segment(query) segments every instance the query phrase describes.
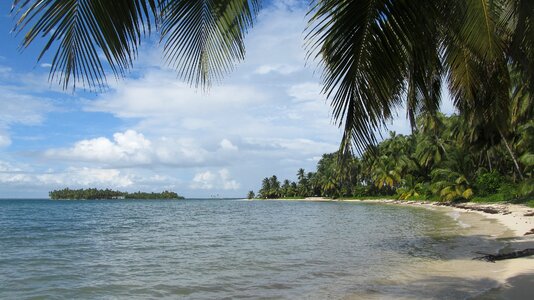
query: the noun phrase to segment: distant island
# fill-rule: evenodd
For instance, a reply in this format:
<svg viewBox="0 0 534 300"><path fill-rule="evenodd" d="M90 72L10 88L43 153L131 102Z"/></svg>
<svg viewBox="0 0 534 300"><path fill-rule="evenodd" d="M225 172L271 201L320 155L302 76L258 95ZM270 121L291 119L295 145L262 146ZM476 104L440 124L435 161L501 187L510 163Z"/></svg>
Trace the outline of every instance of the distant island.
<svg viewBox="0 0 534 300"><path fill-rule="evenodd" d="M64 189L50 191L49 195L52 200L84 200L107 199L184 199L184 197L177 194L177 193L170 191L165 191L158 193L151 192L149 193L140 191L132 193L110 190L112 189L98 189L94 188L84 189L72 189L66 188Z"/></svg>

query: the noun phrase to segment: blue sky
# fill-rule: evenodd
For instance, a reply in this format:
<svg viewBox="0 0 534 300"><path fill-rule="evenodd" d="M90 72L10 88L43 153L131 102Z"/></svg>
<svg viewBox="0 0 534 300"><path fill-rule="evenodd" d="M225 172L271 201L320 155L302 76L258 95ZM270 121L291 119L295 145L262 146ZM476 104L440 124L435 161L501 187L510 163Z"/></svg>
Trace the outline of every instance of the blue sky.
<svg viewBox="0 0 534 300"><path fill-rule="evenodd" d="M281 178L295 179L296 170L301 167L311 171L322 154L335 151L340 143L341 130L331 123L330 108L320 90L319 76L313 64L305 65L305 51L302 44L306 9L296 1L277 1L264 7L254 28L247 37L247 57L222 83L204 93L179 80L175 71L169 69L162 63L161 48L149 40L144 43L130 73L119 81L111 79L108 90L97 94L80 90L63 92L56 84L48 82L50 56L36 61L40 49L38 44L22 52L18 48L21 38L10 33L14 20L9 14L10 0L0 4L0 116L0 197L46 197L49 190L57 188L100 187L131 191L158 191L170 189L188 197L207 197L214 195L229 197L242 197L249 189L257 190L262 178L274 174ZM389 128L400 133L409 133L409 127L401 108L398 117ZM449 104L444 110L452 111Z"/></svg>

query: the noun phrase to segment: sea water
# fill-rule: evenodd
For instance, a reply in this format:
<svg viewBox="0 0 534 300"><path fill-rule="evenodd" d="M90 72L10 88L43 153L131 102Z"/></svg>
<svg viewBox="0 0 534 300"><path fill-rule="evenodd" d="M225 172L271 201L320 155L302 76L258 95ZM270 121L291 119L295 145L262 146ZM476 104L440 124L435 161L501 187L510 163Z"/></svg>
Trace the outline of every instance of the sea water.
<svg viewBox="0 0 534 300"><path fill-rule="evenodd" d="M482 282L458 277L458 268L443 268L450 261L470 261L474 250L493 251L506 243L486 236L465 237L466 228L445 213L414 207L357 203L276 201L210 200L97 200L75 201L29 200L0 200L0 299L25 299L34 297L56 299L112 298L133 299L158 298L178 299L265 298L301 299L378 298L466 298L479 295L481 287L492 288L494 281Z"/></svg>

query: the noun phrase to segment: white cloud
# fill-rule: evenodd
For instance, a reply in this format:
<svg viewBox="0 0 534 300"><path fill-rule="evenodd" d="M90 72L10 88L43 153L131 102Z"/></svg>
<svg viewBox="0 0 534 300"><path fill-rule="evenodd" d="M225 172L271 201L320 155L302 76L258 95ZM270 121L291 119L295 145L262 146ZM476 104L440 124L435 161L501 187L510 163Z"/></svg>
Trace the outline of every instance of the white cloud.
<svg viewBox="0 0 534 300"><path fill-rule="evenodd" d="M321 102L325 102L325 96L321 92L322 87L319 83L315 82L306 82L290 86L288 90L288 95L292 97L295 101L299 102L312 101Z"/></svg>
<svg viewBox="0 0 534 300"><path fill-rule="evenodd" d="M227 139L223 139L220 143L221 149L224 150L233 151L237 151L238 149L238 147L233 144L232 143L232 142Z"/></svg>
<svg viewBox="0 0 534 300"><path fill-rule="evenodd" d="M0 65L0 76L7 76L9 72L10 73L12 72L12 68L11 67L7 67L3 66Z"/></svg>
<svg viewBox="0 0 534 300"><path fill-rule="evenodd" d="M287 155L288 152L293 154L288 156L292 158L307 157L313 157L313 155L321 155L325 153L329 153L337 150L339 144L335 143L329 143L311 140L311 139L300 138L292 139L268 138L247 138L245 141L251 145L254 145L266 149Z"/></svg>
<svg viewBox="0 0 534 300"><path fill-rule="evenodd" d="M17 93L11 90L7 87L0 86L1 93L0 94L0 114L0 126L5 125L19 124L28 125L35 125L39 124L44 120L44 116L49 112L53 110L53 107L49 100L29 95Z"/></svg>
<svg viewBox="0 0 534 300"><path fill-rule="evenodd" d="M206 172L201 172L196 174L193 179L193 183L191 184L191 188L196 189L213 189L214 187L214 182L216 179L216 175L209 171L204 171Z"/></svg>
<svg viewBox="0 0 534 300"><path fill-rule="evenodd" d="M10 135L10 128L17 125L33 126L40 125L44 121L46 114L56 109L52 103L53 102L50 98L42 96L36 93L39 85L32 81L28 81L29 75L15 73L11 68L0 65L0 144L0 148L9 146L12 142Z"/></svg>
<svg viewBox="0 0 534 300"><path fill-rule="evenodd" d="M32 182L31 176L23 172L21 168L17 167L10 163L5 161L0 161L0 183L7 183L11 184L16 183L28 183Z"/></svg>
<svg viewBox="0 0 534 300"><path fill-rule="evenodd" d="M115 187L113 188L131 186L133 183L131 175L124 174L120 171L115 169L106 169L82 167L80 168L70 167L63 171L55 172L51 169L44 172L39 172L27 166L17 166L5 161L0 161L0 184L22 185L31 186L71 186L86 186Z"/></svg>
<svg viewBox="0 0 534 300"><path fill-rule="evenodd" d="M68 168L65 172L46 174L42 174L34 176L42 185L61 186L105 187L121 188L131 186L133 182L130 176L122 174L121 171L114 169L103 169L83 167L84 168Z"/></svg>
<svg viewBox="0 0 534 300"><path fill-rule="evenodd" d="M157 165L181 167L204 166L210 164L222 164L224 159L237 152L239 148L228 139L224 139L211 151L207 150L194 140L189 138L176 138L160 137L153 139L148 139L142 134L134 130L128 130L122 132L115 133L112 140L105 137L101 137L79 141L69 148L50 149L44 152L44 156L49 159L77 161L96 163L101 163L109 167L139 167L144 166L151 167Z"/></svg>
<svg viewBox="0 0 534 300"><path fill-rule="evenodd" d="M43 68L51 68L52 66L52 64L48 63L43 63L39 65Z"/></svg>
<svg viewBox="0 0 534 300"><path fill-rule="evenodd" d="M151 142L146 139L143 135L132 130L128 130L123 133L115 133L113 136L113 141L103 137L79 141L72 148L62 149L52 149L45 152L45 155L50 158L55 158L110 163L122 163L145 164L150 162L149 152L151 151Z"/></svg>
<svg viewBox="0 0 534 300"><path fill-rule="evenodd" d="M9 135L1 130L0 131L0 148L8 146L11 144L11 140Z"/></svg>
<svg viewBox="0 0 534 300"><path fill-rule="evenodd" d="M240 185L237 181L231 178L230 173L227 169L222 169L216 172L206 171L197 173L194 177L190 186L193 189L212 190L212 189L235 190L239 189Z"/></svg>
<svg viewBox="0 0 534 300"><path fill-rule="evenodd" d="M267 65L269 64L265 64L260 66L256 69L254 73L263 75L271 73L278 73L284 75L288 75L292 73L294 73L302 69L302 67L295 65L279 64Z"/></svg>
<svg viewBox="0 0 534 300"><path fill-rule="evenodd" d="M100 96L98 100L89 102L86 109L90 111L109 112L121 118L160 118L174 120L178 118L189 118L193 115L196 120L204 117L208 118L214 115L233 109L241 110L244 105L253 105L265 100L262 92L253 86L241 85L226 85L215 87L208 94L191 87L187 84L176 80L176 74L170 71L161 70L148 72L144 77L135 79L128 79L118 84L113 92Z"/></svg>
<svg viewBox="0 0 534 300"><path fill-rule="evenodd" d="M186 142L176 141L171 141L165 138L161 138L155 145L142 134L132 130L128 130L122 133L115 133L113 136L113 141L105 137L100 137L92 139L82 140L74 144L72 148L58 149L50 149L45 152L45 156L50 158L76 160L122 166L127 165L131 166L152 164L156 161L172 162L176 162L184 158L188 160L198 161L199 149L191 149L192 145Z"/></svg>

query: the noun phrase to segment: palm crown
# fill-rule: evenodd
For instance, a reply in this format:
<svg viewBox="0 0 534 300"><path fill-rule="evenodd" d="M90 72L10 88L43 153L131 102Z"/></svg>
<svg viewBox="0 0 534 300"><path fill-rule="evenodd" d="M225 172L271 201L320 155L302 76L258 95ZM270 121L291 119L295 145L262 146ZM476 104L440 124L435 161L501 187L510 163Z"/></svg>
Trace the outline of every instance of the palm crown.
<svg viewBox="0 0 534 300"><path fill-rule="evenodd" d="M344 129L342 148L362 150L368 145L375 142L377 129L382 128L400 106L406 106L412 126L416 128L415 117L422 112L434 114L439 110L442 83L446 83L451 92L455 106L463 117L479 127L491 124L488 130L498 130L504 137L510 122L513 97L510 92L518 81L524 94L534 95L534 0L315 0L310 3L305 41L310 60L317 61L322 68L323 91L331 102L334 120ZM50 49L54 49L50 79L59 81L65 89L80 84L93 88L101 88L106 81L105 64L120 78L131 65L143 37L152 32L159 33L164 49L165 61L177 70L181 77L195 86L206 87L232 70L233 66L244 58L244 36L253 24L261 4L260 0L13 0L13 11L18 17L16 31L26 31L21 46L26 47L42 35L48 39L39 58ZM527 102L532 108L532 102L529 95Z"/></svg>

